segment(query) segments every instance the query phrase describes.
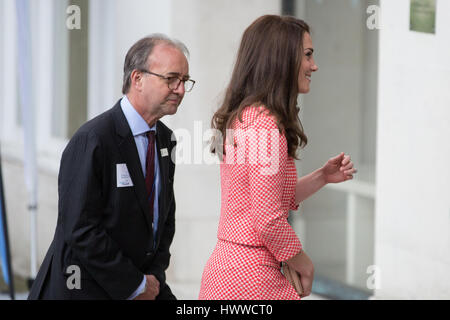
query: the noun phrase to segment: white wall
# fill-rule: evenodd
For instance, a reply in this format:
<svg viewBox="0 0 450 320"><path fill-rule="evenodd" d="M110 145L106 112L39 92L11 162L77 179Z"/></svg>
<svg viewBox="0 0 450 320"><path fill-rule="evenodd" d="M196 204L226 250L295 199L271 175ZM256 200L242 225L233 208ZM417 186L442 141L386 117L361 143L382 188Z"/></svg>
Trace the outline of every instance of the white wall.
<svg viewBox="0 0 450 320"><path fill-rule="evenodd" d="M127 51L138 40L152 33L159 33L170 34L171 29L170 25L173 18L171 10L173 0L158 1L160 0L114 0L115 10L114 32L115 50L114 49L115 57L115 88L119 98L122 96L121 91L122 87L123 65Z"/></svg>
<svg viewBox="0 0 450 320"><path fill-rule="evenodd" d="M375 292L378 298L420 299L450 299L450 170L449 166L450 150L449 138L450 134L450 34L450 1L437 1L436 34L432 35L409 31L409 0L387 1L381 0L381 31L380 29L377 159L376 246L376 261L381 273L381 288Z"/></svg>

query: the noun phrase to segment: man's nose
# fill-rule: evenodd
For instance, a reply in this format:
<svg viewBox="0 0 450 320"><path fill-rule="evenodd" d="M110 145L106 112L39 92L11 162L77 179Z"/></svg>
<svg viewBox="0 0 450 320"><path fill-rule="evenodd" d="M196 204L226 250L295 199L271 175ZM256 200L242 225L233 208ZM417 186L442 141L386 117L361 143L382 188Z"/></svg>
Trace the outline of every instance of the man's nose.
<svg viewBox="0 0 450 320"><path fill-rule="evenodd" d="M174 91L173 89L173 92L179 94L181 96L183 96L185 93L185 88L184 83L185 82L181 81L178 86Z"/></svg>

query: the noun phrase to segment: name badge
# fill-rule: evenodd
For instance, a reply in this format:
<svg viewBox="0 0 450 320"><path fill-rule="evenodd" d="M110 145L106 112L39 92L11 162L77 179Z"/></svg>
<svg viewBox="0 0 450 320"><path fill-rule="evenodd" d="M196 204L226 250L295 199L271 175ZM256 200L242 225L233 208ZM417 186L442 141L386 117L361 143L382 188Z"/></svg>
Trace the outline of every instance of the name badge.
<svg viewBox="0 0 450 320"><path fill-rule="evenodd" d="M130 187L134 186L132 181L127 167L125 163L121 164L117 164L116 166L117 180L117 187Z"/></svg>
<svg viewBox="0 0 450 320"><path fill-rule="evenodd" d="M161 151L161 157L163 157L168 156L168 152L167 148L163 148L159 151Z"/></svg>

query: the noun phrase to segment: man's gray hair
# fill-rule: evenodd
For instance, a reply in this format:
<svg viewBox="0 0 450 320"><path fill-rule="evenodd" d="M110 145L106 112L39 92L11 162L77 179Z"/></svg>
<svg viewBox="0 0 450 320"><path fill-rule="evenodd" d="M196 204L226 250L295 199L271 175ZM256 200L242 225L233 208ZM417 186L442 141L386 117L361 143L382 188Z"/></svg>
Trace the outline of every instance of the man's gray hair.
<svg viewBox="0 0 450 320"><path fill-rule="evenodd" d="M174 47L178 49L188 58L189 56L189 52L187 48L180 40L172 39L167 36L163 34L152 34L141 39L134 44L129 50L125 58L124 67L124 71L122 93L125 94L129 91L131 84L131 75L134 70L142 70L140 69L148 70L147 60L152 51L157 44L163 43Z"/></svg>

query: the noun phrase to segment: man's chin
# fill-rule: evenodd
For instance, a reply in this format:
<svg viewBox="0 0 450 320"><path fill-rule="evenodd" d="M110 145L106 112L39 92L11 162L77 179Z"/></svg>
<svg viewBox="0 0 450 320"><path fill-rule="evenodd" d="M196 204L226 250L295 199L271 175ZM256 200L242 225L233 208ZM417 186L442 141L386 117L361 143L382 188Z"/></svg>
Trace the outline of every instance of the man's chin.
<svg viewBox="0 0 450 320"><path fill-rule="evenodd" d="M179 104L169 104L167 109L167 113L168 115L172 115L176 113L178 109Z"/></svg>

